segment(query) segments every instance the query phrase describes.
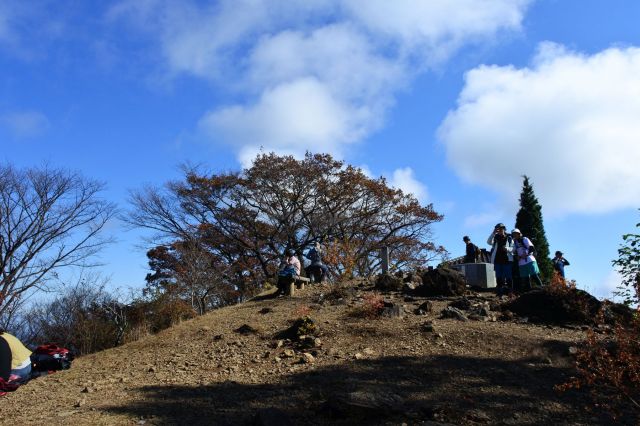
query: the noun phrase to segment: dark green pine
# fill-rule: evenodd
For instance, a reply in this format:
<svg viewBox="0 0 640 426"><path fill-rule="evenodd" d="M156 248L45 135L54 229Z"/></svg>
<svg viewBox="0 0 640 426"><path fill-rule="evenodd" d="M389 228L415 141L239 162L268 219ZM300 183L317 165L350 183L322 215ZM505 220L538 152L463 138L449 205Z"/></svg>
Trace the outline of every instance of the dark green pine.
<svg viewBox="0 0 640 426"><path fill-rule="evenodd" d="M523 235L531 240L535 247L537 253L536 257L543 281L549 281L552 275L553 269L550 257L549 246L544 229L542 213L542 208L536 197L532 186L527 176L523 176L523 186L520 198L520 208L516 216L516 228L520 229Z"/></svg>

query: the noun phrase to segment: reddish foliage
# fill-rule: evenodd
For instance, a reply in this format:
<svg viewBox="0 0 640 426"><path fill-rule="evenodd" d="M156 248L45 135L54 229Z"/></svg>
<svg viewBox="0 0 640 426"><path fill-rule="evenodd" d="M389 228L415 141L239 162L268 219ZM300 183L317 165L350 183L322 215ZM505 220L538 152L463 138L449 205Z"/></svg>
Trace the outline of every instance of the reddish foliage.
<svg viewBox="0 0 640 426"><path fill-rule="evenodd" d="M604 311L600 311L597 322L601 325L595 330L610 330L600 334L593 330L588 331L586 341L578 350L576 357L577 376L571 378L568 382L556 387L558 390L579 389L583 388L588 389L596 406L603 408L616 418L622 410L631 410L640 416L640 321L637 311L634 319L629 323L618 323L611 329L605 326L605 318Z"/></svg>

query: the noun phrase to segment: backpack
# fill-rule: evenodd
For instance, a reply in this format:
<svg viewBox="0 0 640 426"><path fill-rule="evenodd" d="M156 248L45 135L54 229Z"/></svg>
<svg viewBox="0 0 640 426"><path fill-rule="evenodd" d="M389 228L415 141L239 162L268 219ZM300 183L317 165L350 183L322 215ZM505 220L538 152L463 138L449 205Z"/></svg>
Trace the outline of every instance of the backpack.
<svg viewBox="0 0 640 426"><path fill-rule="evenodd" d="M530 249L531 249L528 254L529 255L531 255L535 257L537 256L537 251L535 245L529 240L531 244ZM517 247L520 246L525 247L524 244L519 243L515 240L512 242L514 243L514 247L516 250L517 252Z"/></svg>
<svg viewBox="0 0 640 426"><path fill-rule="evenodd" d="M53 344L39 345L34 351L31 356L32 369L36 371L56 371L69 369L74 358L73 354L67 349Z"/></svg>

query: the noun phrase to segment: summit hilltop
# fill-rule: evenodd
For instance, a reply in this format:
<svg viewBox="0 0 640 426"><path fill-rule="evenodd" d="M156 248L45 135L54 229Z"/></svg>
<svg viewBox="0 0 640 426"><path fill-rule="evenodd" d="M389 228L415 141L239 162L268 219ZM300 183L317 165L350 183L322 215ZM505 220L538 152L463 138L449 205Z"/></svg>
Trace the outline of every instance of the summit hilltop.
<svg viewBox="0 0 640 426"><path fill-rule="evenodd" d="M581 326L538 325L517 317L506 318L495 310L499 300L492 294L470 293L463 297L420 297L391 292L379 295L373 292L373 285L365 281L341 286L322 285L308 286L291 297L274 297L267 294L238 305L226 307L129 344L76 359L71 369L37 379L0 399L2 424L110 424L159 425L170 424L209 425L366 424L370 425L457 424L556 424L579 425L607 424L607 420L588 410L590 401L579 391L557 392L552 388L571 377L574 346L585 338ZM385 307L381 317L371 317L371 306Z"/></svg>

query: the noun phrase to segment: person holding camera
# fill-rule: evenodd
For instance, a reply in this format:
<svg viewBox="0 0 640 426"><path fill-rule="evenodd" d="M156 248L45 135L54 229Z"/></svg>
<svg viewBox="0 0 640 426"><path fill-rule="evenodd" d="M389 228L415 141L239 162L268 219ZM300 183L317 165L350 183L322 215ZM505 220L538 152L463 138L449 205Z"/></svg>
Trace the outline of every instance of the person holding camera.
<svg viewBox="0 0 640 426"><path fill-rule="evenodd" d="M555 271L564 279L565 277L564 267L570 265L569 261L568 261L563 257L563 253L561 251L557 251L555 252L555 256L552 260L552 263Z"/></svg>
<svg viewBox="0 0 640 426"><path fill-rule="evenodd" d="M487 244L491 245L491 262L494 266L497 284L497 291L499 295L509 293L513 291L513 273L512 269L513 253L513 242L511 236L507 235L506 226L502 223L498 223L487 240Z"/></svg>

